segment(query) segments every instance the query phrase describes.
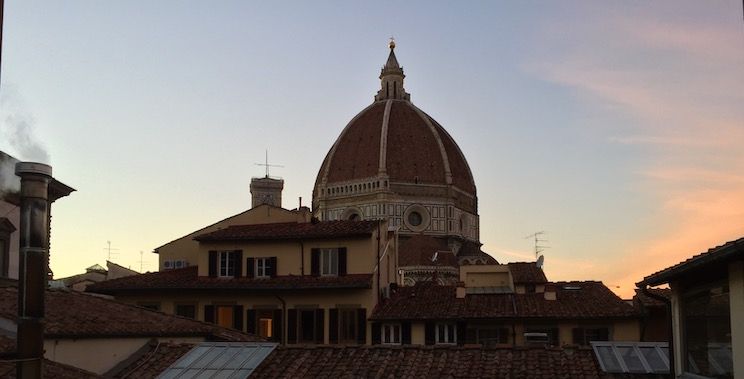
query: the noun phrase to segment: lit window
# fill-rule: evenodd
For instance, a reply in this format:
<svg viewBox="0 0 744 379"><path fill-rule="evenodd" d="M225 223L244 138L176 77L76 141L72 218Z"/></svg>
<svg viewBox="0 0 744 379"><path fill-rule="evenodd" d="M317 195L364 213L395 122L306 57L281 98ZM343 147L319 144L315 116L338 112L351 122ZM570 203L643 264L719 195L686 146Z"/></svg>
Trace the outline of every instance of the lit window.
<svg viewBox="0 0 744 379"><path fill-rule="evenodd" d="M236 253L232 251L221 251L219 258L219 277L235 277L235 268L236 262L235 255Z"/></svg>
<svg viewBox="0 0 744 379"><path fill-rule="evenodd" d="M256 277L261 278L267 278L271 276L270 258L256 258Z"/></svg>
<svg viewBox="0 0 744 379"><path fill-rule="evenodd" d="M401 324L382 324L382 331L381 335L383 344L401 344Z"/></svg>
<svg viewBox="0 0 744 379"><path fill-rule="evenodd" d="M216 306L216 323L220 326L227 328L234 328L234 306Z"/></svg>
<svg viewBox="0 0 744 379"><path fill-rule="evenodd" d="M437 344L455 344L457 341L457 333L455 324L447 323L437 323L435 330L435 339Z"/></svg>
<svg viewBox="0 0 744 379"><path fill-rule="evenodd" d="M258 322L259 330L259 336L265 338L269 338L273 337L273 319L271 318L259 318Z"/></svg>
<svg viewBox="0 0 744 379"><path fill-rule="evenodd" d="M321 249L320 251L321 275L328 276L334 276L338 275L338 249Z"/></svg>

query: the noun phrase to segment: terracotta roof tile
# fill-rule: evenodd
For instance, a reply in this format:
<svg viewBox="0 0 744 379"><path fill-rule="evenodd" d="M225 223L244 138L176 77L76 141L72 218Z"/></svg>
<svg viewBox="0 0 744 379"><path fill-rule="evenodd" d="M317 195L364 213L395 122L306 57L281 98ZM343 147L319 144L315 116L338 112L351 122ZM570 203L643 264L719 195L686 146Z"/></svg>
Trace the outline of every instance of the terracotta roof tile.
<svg viewBox="0 0 744 379"><path fill-rule="evenodd" d="M399 265L404 267L409 266L426 266L439 265L457 267L457 260L447 243L444 239L421 234L417 234L405 240L400 244L399 253ZM437 252L450 252L450 254L439 254L437 263L432 262L432 256Z"/></svg>
<svg viewBox="0 0 744 379"><path fill-rule="evenodd" d="M127 291L180 290L185 289L204 289L227 290L233 289L268 290L332 289L366 289L372 287L372 274L351 274L333 277L325 276L294 275L278 276L274 278L250 278L244 277L228 279L198 276L198 266L191 266L186 268L149 273L110 280L92 284L85 291L106 294L112 294Z"/></svg>
<svg viewBox="0 0 744 379"><path fill-rule="evenodd" d="M540 284L547 283L548 281L542 269L538 268L535 262L509 262L508 266L513 278L515 284L521 283L522 284Z"/></svg>
<svg viewBox="0 0 744 379"><path fill-rule="evenodd" d="M540 348L505 348L402 346L395 347L371 346L334 346L296 347L278 346L257 368L250 378L423 378L552 378L602 378L603 374L591 350L587 348L570 349Z"/></svg>
<svg viewBox="0 0 744 379"><path fill-rule="evenodd" d="M484 318L560 318L575 319L586 318L631 317L639 316L636 311L600 282L555 282L557 289L557 300L545 300L543 293L514 294L469 294L464 298L456 299L456 287L436 285L428 282L409 287L401 287L385 302L377 306L371 318L379 320L451 319ZM565 289L578 286L581 289Z"/></svg>
<svg viewBox="0 0 744 379"><path fill-rule="evenodd" d="M187 336L211 338L230 341L259 341L257 337L211 324L171 315L103 298L98 296L65 290L47 290L45 298L45 338L126 337L144 336L151 337ZM17 288L13 287L0 288L0 317L12 320L17 320Z"/></svg>
<svg viewBox="0 0 744 379"><path fill-rule="evenodd" d="M320 239L346 237L370 237L378 225L378 221L361 221L337 220L335 221L326 221L302 223L293 222L230 226L226 228L196 236L194 239L202 242L213 241L238 241L261 240L271 240Z"/></svg>
<svg viewBox="0 0 744 379"><path fill-rule="evenodd" d="M666 307L665 303L657 299L651 297L647 295L640 289L635 289L635 295L633 299L634 303L637 303L645 307ZM671 289L667 288L648 288L647 290L656 295L671 299Z"/></svg>
<svg viewBox="0 0 744 379"><path fill-rule="evenodd" d="M43 378L68 379L77 379L102 378L102 376L75 367L44 359L42 374ZM0 361L0 377L9 379L18 377L17 376L15 363L4 361Z"/></svg>

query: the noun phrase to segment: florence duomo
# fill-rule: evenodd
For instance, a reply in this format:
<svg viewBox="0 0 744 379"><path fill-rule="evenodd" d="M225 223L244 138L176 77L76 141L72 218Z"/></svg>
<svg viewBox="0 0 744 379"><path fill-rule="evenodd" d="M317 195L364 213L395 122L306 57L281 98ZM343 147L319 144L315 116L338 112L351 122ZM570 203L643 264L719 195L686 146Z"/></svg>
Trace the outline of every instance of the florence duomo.
<svg viewBox="0 0 744 379"><path fill-rule="evenodd" d="M455 3L420 1L382 3L198 1L112 2L0 0L0 378L360 378L637 379L680 378L744 379L744 289L744 149L742 2L657 1L650 3L564 1L559 3L503 2Z"/></svg>

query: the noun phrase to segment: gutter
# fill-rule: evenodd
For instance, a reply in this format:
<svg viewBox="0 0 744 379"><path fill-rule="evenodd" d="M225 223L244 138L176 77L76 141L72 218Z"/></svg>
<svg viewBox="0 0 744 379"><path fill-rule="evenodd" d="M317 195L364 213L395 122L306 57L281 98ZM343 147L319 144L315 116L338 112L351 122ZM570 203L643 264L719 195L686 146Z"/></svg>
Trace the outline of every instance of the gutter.
<svg viewBox="0 0 744 379"><path fill-rule="evenodd" d="M666 298L666 297L655 294L649 291L648 285L642 282L637 284L638 288L640 289L643 294L649 297L662 302L666 305L668 314L668 320L669 342L668 346L669 352L669 361L670 367L669 378L675 378L674 342L674 333L672 321L672 309L671 300Z"/></svg>

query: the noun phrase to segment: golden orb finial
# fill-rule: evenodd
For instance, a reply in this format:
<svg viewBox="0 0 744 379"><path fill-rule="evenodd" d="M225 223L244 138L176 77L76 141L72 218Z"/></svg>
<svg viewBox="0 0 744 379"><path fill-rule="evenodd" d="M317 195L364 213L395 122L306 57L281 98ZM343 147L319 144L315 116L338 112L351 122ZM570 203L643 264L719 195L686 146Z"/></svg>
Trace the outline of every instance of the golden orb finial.
<svg viewBox="0 0 744 379"><path fill-rule="evenodd" d="M391 36L389 40L389 47L391 50L395 48L395 42L394 37Z"/></svg>

